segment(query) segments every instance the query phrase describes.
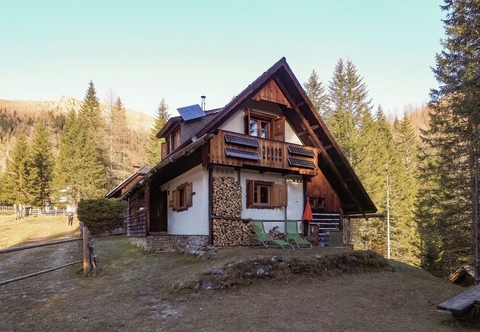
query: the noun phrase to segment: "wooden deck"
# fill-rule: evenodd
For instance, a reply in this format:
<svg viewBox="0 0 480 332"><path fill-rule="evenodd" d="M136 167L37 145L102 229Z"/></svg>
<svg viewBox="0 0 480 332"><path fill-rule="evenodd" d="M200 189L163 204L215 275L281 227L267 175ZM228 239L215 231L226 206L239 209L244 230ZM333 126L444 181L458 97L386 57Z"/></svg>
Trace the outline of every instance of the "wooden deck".
<svg viewBox="0 0 480 332"><path fill-rule="evenodd" d="M472 308L476 304L480 304L480 285L478 285L442 303L437 306L437 309L450 312L453 314L460 314L465 312Z"/></svg>

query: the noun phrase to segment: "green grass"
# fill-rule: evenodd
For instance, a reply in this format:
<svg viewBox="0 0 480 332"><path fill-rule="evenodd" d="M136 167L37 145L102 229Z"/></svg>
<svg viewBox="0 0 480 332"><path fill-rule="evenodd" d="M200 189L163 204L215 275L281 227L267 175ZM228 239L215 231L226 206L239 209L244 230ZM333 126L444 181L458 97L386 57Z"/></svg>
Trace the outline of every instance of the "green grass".
<svg viewBox="0 0 480 332"><path fill-rule="evenodd" d="M158 253L146 252L130 244L125 236L97 239L96 248L99 266L96 277L82 277L81 266L73 266L0 287L0 330L11 331L429 331L462 331L475 328L436 312L436 305L465 290L413 267L391 261L392 268L351 269L342 255L354 253L348 250L316 247L313 251L286 252L279 249L264 249L247 247L227 248L201 258L178 253ZM280 256L283 262L295 263L303 271L312 262L329 260L330 265L324 267L333 273L291 273L284 271L280 275L237 284L224 290L201 290L197 287L210 271L231 266L235 278L244 278L243 273L254 265L247 262L245 270L240 268L240 261L249 262L253 258L260 260L271 261L272 256ZM76 243L66 243L54 248L48 247L23 254L16 253L0 254L0 280L55 263L76 260L81 251ZM357 256L374 265L377 259L364 252L354 252ZM317 268L309 267L311 271L321 270Z"/></svg>

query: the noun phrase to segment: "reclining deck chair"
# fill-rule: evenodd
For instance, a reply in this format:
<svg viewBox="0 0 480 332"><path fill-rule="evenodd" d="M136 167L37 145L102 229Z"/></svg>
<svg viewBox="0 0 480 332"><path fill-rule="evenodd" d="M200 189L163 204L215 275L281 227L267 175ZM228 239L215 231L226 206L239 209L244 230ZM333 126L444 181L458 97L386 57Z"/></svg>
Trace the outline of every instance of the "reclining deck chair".
<svg viewBox="0 0 480 332"><path fill-rule="evenodd" d="M269 248L268 243L273 243L279 246L284 250L294 250L295 248L288 242L284 240L276 239L272 239L269 235L269 234L265 232L263 221L264 220L253 220L253 225L254 231L256 235L256 240L258 240L265 248ZM255 245L255 241L254 240L253 245Z"/></svg>
<svg viewBox="0 0 480 332"><path fill-rule="evenodd" d="M300 249L305 250L309 250L313 249L313 247L311 243L306 239L302 238L298 232L298 224L296 220L286 220L285 223L285 232L287 240L295 242L296 246Z"/></svg>

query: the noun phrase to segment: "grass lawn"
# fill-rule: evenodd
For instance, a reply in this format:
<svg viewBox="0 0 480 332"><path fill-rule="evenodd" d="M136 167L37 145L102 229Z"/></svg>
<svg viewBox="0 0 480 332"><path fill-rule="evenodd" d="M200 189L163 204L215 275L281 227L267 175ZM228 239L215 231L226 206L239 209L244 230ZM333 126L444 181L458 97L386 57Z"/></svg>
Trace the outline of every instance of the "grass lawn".
<svg viewBox="0 0 480 332"><path fill-rule="evenodd" d="M184 286L197 283L205 271L239 260L246 260L261 255L265 257L280 256L284 259L308 260L317 255L327 256L350 249L316 248L312 251L285 252L280 249L265 249L246 247L219 249L217 253L202 258L176 253L156 253L146 252L130 244L125 236L98 238L95 250L99 256L97 276L83 278L80 264L24 280L0 286L0 331L429 331L461 331L475 329L448 316L436 312L436 305L464 290L443 280L438 279L419 269L391 261L395 271L381 270L374 272L317 277L293 275L278 279L268 278L256 281L247 286L238 286L222 291L193 289ZM4 254L0 254L0 281L36 271L81 258L81 250L76 242ZM69 235L77 237L79 233L68 227L66 217L58 221L52 217L27 218L18 223L8 221L6 216L0 216L0 247L31 243L35 240L58 239ZM4 229L11 235L17 227L23 235L13 240L5 237ZM26 229L32 229L32 234L28 235Z"/></svg>

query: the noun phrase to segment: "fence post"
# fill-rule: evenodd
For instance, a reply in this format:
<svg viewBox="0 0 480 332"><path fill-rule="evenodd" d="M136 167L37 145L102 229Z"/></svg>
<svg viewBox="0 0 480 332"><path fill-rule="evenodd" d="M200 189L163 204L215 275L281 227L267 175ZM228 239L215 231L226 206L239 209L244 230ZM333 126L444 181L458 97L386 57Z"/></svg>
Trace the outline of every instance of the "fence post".
<svg viewBox="0 0 480 332"><path fill-rule="evenodd" d="M91 270L91 266L89 254L89 234L88 227L84 226L82 229L82 242L83 262L83 275L85 276L89 275Z"/></svg>

